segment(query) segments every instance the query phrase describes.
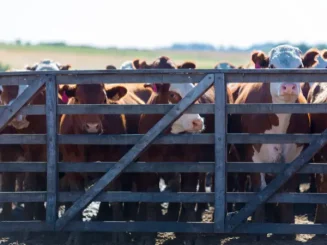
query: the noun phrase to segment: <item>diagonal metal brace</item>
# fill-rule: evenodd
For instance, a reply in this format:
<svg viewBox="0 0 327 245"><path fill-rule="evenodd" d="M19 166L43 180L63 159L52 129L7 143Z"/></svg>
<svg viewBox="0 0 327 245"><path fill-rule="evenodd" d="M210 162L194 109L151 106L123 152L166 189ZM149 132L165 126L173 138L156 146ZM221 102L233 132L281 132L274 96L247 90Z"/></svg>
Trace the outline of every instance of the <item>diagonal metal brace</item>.
<svg viewBox="0 0 327 245"><path fill-rule="evenodd" d="M56 229L59 230L63 229L66 224L72 219L76 216L76 214L92 201L105 187L122 173L124 169L138 157L143 151L147 149L154 140L172 123L186 110L205 92L210 88L214 81L214 74L208 74L199 82L195 88L194 88L177 104L153 127L142 138L106 173L88 190L65 212L61 218L57 220L56 225Z"/></svg>
<svg viewBox="0 0 327 245"><path fill-rule="evenodd" d="M0 133L3 129L10 121L23 106L33 98L33 97L44 84L45 84L46 78L47 77L43 76L42 77L34 82L25 90L23 92L19 97L17 97L11 105L6 107L3 111L0 116Z"/></svg>
<svg viewBox="0 0 327 245"><path fill-rule="evenodd" d="M292 175L296 173L312 158L314 154L322 148L325 144L327 140L327 128L321 135L318 140L312 141L308 147L294 160L290 164L286 164L284 169L261 191L256 194L254 198L243 207L239 212L239 213L232 217L228 220L227 225L226 232L231 232L253 213L260 205L264 203L282 186L289 180Z"/></svg>

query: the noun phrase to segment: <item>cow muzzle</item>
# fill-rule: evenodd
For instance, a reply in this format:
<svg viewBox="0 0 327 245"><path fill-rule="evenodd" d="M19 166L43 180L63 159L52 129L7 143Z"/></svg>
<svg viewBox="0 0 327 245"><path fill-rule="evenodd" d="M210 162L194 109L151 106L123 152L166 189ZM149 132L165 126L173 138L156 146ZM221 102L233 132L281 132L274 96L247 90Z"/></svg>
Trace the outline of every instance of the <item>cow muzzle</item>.
<svg viewBox="0 0 327 245"><path fill-rule="evenodd" d="M17 116L16 114L16 118L15 116L8 125L11 126L12 126L17 129L20 130L28 127L30 123L26 120L26 116L19 114Z"/></svg>
<svg viewBox="0 0 327 245"><path fill-rule="evenodd" d="M282 83L280 87L280 91L279 91L281 96L298 96L299 92L299 89L297 84L293 83Z"/></svg>
<svg viewBox="0 0 327 245"><path fill-rule="evenodd" d="M91 133L102 133L102 124L100 123L87 123L86 122L85 127L86 132Z"/></svg>

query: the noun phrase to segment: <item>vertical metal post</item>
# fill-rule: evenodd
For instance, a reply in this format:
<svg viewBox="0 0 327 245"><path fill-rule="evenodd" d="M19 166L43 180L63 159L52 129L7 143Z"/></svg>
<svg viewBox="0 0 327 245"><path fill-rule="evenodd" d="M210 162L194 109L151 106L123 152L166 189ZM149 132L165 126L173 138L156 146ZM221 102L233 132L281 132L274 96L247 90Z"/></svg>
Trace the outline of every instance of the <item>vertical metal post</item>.
<svg viewBox="0 0 327 245"><path fill-rule="evenodd" d="M215 76L214 89L215 87L215 207L214 224L214 228L215 232L223 233L225 229L226 207L226 173L225 169L226 157L226 117L226 88L225 81L223 73L216 73Z"/></svg>
<svg viewBox="0 0 327 245"><path fill-rule="evenodd" d="M57 87L56 83L55 76L47 76L46 87L46 114L47 136L47 197L46 216L46 220L49 225L53 225L53 228L55 228L55 223L57 219L58 210L57 209L57 200L58 180L58 176L57 163L58 159L57 138Z"/></svg>

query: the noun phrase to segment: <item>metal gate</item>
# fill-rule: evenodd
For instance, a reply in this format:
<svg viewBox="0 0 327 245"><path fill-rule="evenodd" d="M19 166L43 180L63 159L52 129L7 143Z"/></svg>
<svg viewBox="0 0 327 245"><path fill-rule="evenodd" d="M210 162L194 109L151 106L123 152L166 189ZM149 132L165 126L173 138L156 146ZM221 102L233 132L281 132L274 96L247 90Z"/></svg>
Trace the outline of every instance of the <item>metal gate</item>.
<svg viewBox="0 0 327 245"><path fill-rule="evenodd" d="M327 141L327 131L317 135L276 135L227 134L227 113L323 113L327 111L324 105L296 104L262 104L226 105L226 84L232 82L251 82L306 81L310 82L327 81L327 71L315 69L231 70L211 70L142 70L130 71L110 70L100 71L12 72L0 73L0 85L11 84L29 84L28 88L9 106L0 106L0 129L4 128L17 112L35 115L46 115L47 123L47 135L0 135L0 144L47 144L47 162L28 163L10 162L0 164L0 172L47 172L47 192L0 193L0 202L46 202L46 221L19 221L15 222L7 221L0 222L0 231L107 231L156 232L247 233L298 233L325 234L327 227L323 224L307 225L259 223L243 223L261 203L269 202L314 203L326 203L326 194L274 194L294 173L325 173L327 169L324 164L306 164L311 158ZM198 83L196 87L176 105L57 105L57 84L98 83L110 83ZM71 221L79 211L94 200L114 202L122 201L127 202L214 202L215 210L214 223L147 222L93 222ZM132 172L213 172L215 176L215 193L146 193L102 192L105 186L116 178L123 171ZM87 114L89 113L111 114L132 114L139 113L166 114L146 135L58 135L57 130L57 114ZM296 159L291 164L266 163L262 164L244 163L226 163L226 145L237 143L310 143L309 147ZM150 163L134 162L141 152L151 144L190 144L215 144L215 162L173 163ZM117 163L106 162L100 163L71 163L58 162L58 144L135 144ZM161 136L162 132L185 111L204 114L215 114L215 134L183 135L175 135ZM226 172L263 172L278 173L277 177L264 189L257 193L226 193ZM86 193L58 192L58 172L106 172ZM191 104L213 85L215 89L215 104ZM40 89L44 84L46 88L46 105L25 105ZM247 204L233 217L226 217L226 202L243 202ZM57 217L57 203L67 201L75 202L61 218Z"/></svg>

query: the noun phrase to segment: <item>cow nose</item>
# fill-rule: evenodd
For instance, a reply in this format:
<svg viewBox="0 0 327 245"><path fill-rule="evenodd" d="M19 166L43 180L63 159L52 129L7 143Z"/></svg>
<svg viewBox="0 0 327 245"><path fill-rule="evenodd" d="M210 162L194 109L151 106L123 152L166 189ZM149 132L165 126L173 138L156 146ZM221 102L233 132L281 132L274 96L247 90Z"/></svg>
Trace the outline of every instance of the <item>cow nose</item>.
<svg viewBox="0 0 327 245"><path fill-rule="evenodd" d="M297 92L297 87L295 83L283 83L281 86L281 92L282 96L284 94L296 94Z"/></svg>
<svg viewBox="0 0 327 245"><path fill-rule="evenodd" d="M98 123L86 123L86 130L89 132L98 132L100 129L100 124Z"/></svg>
<svg viewBox="0 0 327 245"><path fill-rule="evenodd" d="M201 119L196 119L192 121L193 130L196 131L201 131L203 128L203 120Z"/></svg>

